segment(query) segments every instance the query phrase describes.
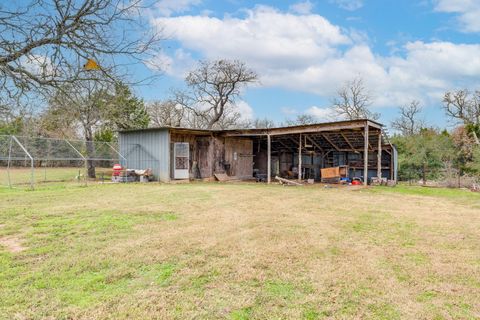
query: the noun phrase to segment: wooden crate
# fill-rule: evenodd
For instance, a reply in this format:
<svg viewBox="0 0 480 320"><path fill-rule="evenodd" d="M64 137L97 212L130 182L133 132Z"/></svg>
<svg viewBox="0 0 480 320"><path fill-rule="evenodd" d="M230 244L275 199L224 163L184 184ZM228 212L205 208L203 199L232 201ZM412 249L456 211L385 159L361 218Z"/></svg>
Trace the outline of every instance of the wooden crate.
<svg viewBox="0 0 480 320"><path fill-rule="evenodd" d="M336 183L340 182L340 179L343 178L348 177L348 166L339 166L335 167L325 168L321 169L321 182L328 183Z"/></svg>
<svg viewBox="0 0 480 320"><path fill-rule="evenodd" d="M323 179L340 178L340 167L332 167L330 168L325 168L321 169L321 176L323 182Z"/></svg>

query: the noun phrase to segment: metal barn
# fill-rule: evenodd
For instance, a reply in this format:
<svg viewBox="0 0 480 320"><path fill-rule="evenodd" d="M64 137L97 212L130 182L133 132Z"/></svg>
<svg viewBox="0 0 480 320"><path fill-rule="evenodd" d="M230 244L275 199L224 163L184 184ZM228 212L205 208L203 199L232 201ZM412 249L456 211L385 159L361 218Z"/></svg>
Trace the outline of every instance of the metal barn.
<svg viewBox="0 0 480 320"><path fill-rule="evenodd" d="M390 142L382 124L367 119L264 129L217 130L204 130L170 127L123 131L119 133L119 152L126 158L129 168L140 169L152 168L155 177L160 181L167 182L174 180L197 179L213 180L218 173L239 179L250 179L262 177L268 182L275 176L297 179L312 179L319 182L322 178L321 169L342 166L346 171L348 177L362 177L365 184L373 177L381 177L396 181L397 175L397 156L396 149Z"/></svg>

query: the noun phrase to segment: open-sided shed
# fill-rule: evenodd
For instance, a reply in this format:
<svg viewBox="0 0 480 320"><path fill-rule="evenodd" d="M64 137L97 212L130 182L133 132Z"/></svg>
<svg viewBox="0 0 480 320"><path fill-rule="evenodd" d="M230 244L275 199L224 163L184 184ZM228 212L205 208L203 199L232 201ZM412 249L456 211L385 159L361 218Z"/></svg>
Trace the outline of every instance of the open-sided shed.
<svg viewBox="0 0 480 320"><path fill-rule="evenodd" d="M120 153L125 156L130 167L139 169L152 168L156 177L161 181L169 181L173 179L213 179L214 175L220 173L242 179L250 179L254 177L264 177L269 183L275 175L284 176L301 180L309 178L317 181L321 178L320 169L339 166L346 166L349 177L363 177L366 184L370 177L382 177L395 180L397 170L396 151L380 123L366 119L356 120L264 129L217 130L203 130L167 127L125 131L120 132L119 140Z"/></svg>

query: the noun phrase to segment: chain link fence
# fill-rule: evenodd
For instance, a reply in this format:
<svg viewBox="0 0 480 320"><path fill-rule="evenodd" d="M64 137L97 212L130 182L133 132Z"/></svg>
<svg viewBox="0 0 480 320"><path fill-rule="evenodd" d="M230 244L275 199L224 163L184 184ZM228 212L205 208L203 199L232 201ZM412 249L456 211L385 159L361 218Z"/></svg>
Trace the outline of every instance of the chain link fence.
<svg viewBox="0 0 480 320"><path fill-rule="evenodd" d="M9 135L0 135L0 187L24 187L33 188L40 184L59 182L64 183L68 182L82 184L96 181L107 182L111 179L113 165L118 163L127 168L127 161L118 151L115 144L105 142L46 138Z"/></svg>

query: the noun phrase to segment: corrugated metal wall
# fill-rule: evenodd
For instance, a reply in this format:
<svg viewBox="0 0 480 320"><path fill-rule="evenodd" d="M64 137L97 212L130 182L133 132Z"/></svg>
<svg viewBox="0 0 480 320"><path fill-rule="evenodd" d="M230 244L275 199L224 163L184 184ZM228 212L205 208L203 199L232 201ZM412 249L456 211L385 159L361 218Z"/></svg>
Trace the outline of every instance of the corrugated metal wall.
<svg viewBox="0 0 480 320"><path fill-rule="evenodd" d="M141 169L152 168L155 178L156 179L165 182L170 181L170 138L168 129L159 129L157 130L123 132L119 133L119 151L127 160L127 167L133 169Z"/></svg>

